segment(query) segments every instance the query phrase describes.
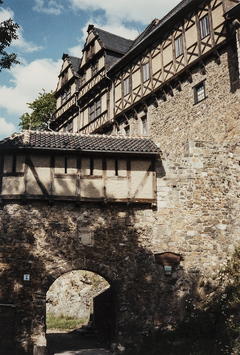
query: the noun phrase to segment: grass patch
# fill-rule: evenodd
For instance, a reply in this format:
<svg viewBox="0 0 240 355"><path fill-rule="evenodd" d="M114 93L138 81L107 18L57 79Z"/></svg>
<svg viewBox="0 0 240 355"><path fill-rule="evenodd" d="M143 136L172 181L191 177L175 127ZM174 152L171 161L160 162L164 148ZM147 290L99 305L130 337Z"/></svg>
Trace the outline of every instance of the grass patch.
<svg viewBox="0 0 240 355"><path fill-rule="evenodd" d="M51 314L49 314L46 319L47 329L53 329L66 330L70 330L75 329L80 327L84 324L87 323L88 319L87 318L83 319L79 319L71 316L67 316L61 315L57 317Z"/></svg>

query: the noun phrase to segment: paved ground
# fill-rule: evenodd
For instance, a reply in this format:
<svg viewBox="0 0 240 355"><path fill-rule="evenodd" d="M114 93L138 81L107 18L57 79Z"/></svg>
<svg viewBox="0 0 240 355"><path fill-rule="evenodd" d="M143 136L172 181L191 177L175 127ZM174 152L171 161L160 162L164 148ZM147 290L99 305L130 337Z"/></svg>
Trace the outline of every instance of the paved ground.
<svg viewBox="0 0 240 355"><path fill-rule="evenodd" d="M107 344L101 343L96 338L84 339L77 331L73 331L68 333L62 333L52 332L47 334L48 350L48 355L104 355L111 354Z"/></svg>

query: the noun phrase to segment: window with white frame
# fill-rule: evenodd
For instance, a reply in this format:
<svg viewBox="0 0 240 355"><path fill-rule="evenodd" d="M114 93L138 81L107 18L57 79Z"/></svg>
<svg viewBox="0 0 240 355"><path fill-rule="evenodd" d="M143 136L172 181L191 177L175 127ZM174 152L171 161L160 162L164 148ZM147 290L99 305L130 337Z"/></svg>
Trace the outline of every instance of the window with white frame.
<svg viewBox="0 0 240 355"><path fill-rule="evenodd" d="M184 54L183 53L183 38L181 34L180 36L178 36L175 40L175 53L177 59L180 55Z"/></svg>
<svg viewBox="0 0 240 355"><path fill-rule="evenodd" d="M126 77L128 78L125 78L123 83L124 87L124 96L128 95L130 92L130 76Z"/></svg>
<svg viewBox="0 0 240 355"><path fill-rule="evenodd" d="M195 104L205 99L206 98L205 81L202 81L202 82L198 84L193 88L194 90L194 102Z"/></svg>
<svg viewBox="0 0 240 355"><path fill-rule="evenodd" d="M210 33L209 16L207 15L201 19L200 22L200 33L201 39L202 39L209 35Z"/></svg>
<svg viewBox="0 0 240 355"><path fill-rule="evenodd" d="M143 82L145 82L150 79L150 65L148 61L147 63L143 64L142 71L143 69Z"/></svg>

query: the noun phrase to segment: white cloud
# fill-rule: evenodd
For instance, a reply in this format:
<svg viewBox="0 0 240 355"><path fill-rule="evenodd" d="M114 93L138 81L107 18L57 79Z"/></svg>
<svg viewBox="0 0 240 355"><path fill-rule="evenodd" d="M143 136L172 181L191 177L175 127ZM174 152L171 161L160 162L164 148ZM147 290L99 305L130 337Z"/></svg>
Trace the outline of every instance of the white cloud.
<svg viewBox="0 0 240 355"><path fill-rule="evenodd" d="M175 6L181 1L177 0L169 0L167 1L151 0L151 6L147 5L145 0L123 0L119 1L115 0L101 0L103 1L95 0L68 0L74 12L83 10L89 12L89 18L83 30L83 37L78 39L79 44L76 46L68 49L70 55L81 57L81 51L87 35L86 32L88 24L94 24L94 26L123 37L125 38L132 39L136 38L140 31L136 29L140 25L148 25L155 17L160 19L164 16ZM103 15L95 12L99 10L103 10Z"/></svg>
<svg viewBox="0 0 240 355"><path fill-rule="evenodd" d="M62 5L58 2L60 1L51 0L47 1L47 3L46 5L44 0L35 0L35 5L33 8L35 11L47 14L54 15L59 15L63 12L64 8L64 5Z"/></svg>
<svg viewBox="0 0 240 355"><path fill-rule="evenodd" d="M30 53L41 50L43 48L39 46L38 46L31 42L27 42L24 37L23 34L23 29L22 27L18 29L17 30L18 39L12 41L11 46L12 47L14 47L18 49L18 52ZM11 9L7 8L0 8L0 22L2 22L9 19L10 17L13 21L14 17L14 13Z"/></svg>
<svg viewBox="0 0 240 355"><path fill-rule="evenodd" d="M7 8L0 8L0 22L2 22L9 19L10 18L12 18L12 20L14 16L14 12L11 9Z"/></svg>
<svg viewBox="0 0 240 355"><path fill-rule="evenodd" d="M62 62L61 60L55 62L50 59L38 59L26 65L18 65L10 70L10 75L13 77L10 81L10 86L0 86L0 108L3 108L7 110L9 114L16 114L20 116L25 112L29 111L27 104L31 102L37 98L39 93L44 89L48 92L56 89L58 77Z"/></svg>
<svg viewBox="0 0 240 355"><path fill-rule="evenodd" d="M10 123L6 122L5 118L1 118L0 116L0 125L1 129L0 134L0 138L5 136L9 136L10 135L16 131L16 128L13 123Z"/></svg>
<svg viewBox="0 0 240 355"><path fill-rule="evenodd" d="M20 27L17 31L18 39L13 41L11 45L13 47L17 48L19 53L19 51L25 53L30 53L42 50L43 48L42 46L38 46L31 42L28 42L24 39L23 34L23 29L21 28Z"/></svg>
<svg viewBox="0 0 240 355"><path fill-rule="evenodd" d="M161 19L164 15L180 2L179 0L169 0L167 1L151 0L151 5L147 4L145 0L120 0L100 0L69 0L70 4L75 10L79 9L80 10L95 11L100 10L104 11L106 18L108 24L112 24L116 23L118 24L126 22L139 22L143 24L148 24L155 18Z"/></svg>

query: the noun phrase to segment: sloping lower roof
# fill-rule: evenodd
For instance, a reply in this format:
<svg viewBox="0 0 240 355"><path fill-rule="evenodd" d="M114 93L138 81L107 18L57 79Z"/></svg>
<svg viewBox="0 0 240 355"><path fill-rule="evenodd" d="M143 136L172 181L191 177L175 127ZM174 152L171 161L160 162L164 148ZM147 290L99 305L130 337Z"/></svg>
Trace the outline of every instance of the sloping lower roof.
<svg viewBox="0 0 240 355"><path fill-rule="evenodd" d="M75 133L70 133L39 131L24 131L0 141L0 150L36 149L49 150L71 151L94 152L124 153L145 154L160 154L160 149L150 139L141 137L125 137L101 135L86 135Z"/></svg>

